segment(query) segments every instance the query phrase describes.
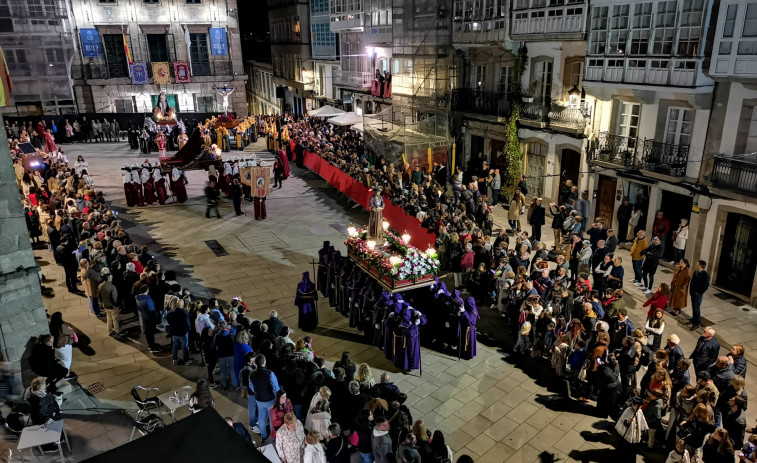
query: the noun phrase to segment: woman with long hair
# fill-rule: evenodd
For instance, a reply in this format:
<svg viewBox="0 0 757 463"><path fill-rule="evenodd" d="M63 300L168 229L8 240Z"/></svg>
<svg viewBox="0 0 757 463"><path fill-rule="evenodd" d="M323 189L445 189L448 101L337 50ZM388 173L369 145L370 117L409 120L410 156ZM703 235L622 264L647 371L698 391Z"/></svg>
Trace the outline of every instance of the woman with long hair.
<svg viewBox="0 0 757 463"><path fill-rule="evenodd" d="M664 310L668 304L669 299L670 295L670 290L668 285L664 283L661 283L655 293L646 301L640 309L647 307L649 307L647 315L647 318L651 318L656 310Z"/></svg>
<svg viewBox="0 0 757 463"><path fill-rule="evenodd" d="M271 425L272 428L271 435L275 440L276 434L276 430L280 428L284 423L284 417L290 413L294 413L294 408L286 393L282 388L277 393L275 401L270 413Z"/></svg>
<svg viewBox="0 0 757 463"><path fill-rule="evenodd" d="M671 283L671 292L670 305L672 309L672 314L675 316L679 315L682 309L687 307L689 291L689 287L692 276L689 263L687 259L680 259L675 267Z"/></svg>
<svg viewBox="0 0 757 463"><path fill-rule="evenodd" d="M351 359L351 353L345 350L342 354L341 359L335 362L334 368L342 368L345 372L345 382L348 383L353 380L354 380L357 367Z"/></svg>
<svg viewBox="0 0 757 463"><path fill-rule="evenodd" d="M374 386L375 382L370 366L366 363L363 363L358 366L356 377L355 375L355 380L359 383L361 391L367 393L370 388Z"/></svg>
<svg viewBox="0 0 757 463"><path fill-rule="evenodd" d="M653 352L658 350L660 348L662 336L665 328L664 313L664 309L656 309L651 316L647 319L645 329L648 341L647 344Z"/></svg>
<svg viewBox="0 0 757 463"><path fill-rule="evenodd" d="M195 390L190 397L189 402L189 406L192 413L196 413L206 408L214 408L214 400L211 394L208 382L205 378L202 378L197 381Z"/></svg>
<svg viewBox="0 0 757 463"><path fill-rule="evenodd" d="M728 431L721 427L715 430L704 443L702 450L702 461L705 463L730 463L734 461L734 450L733 445L729 436Z"/></svg>
<svg viewBox="0 0 757 463"><path fill-rule="evenodd" d="M435 430L426 449L426 450L422 456L422 461L426 460L429 461L444 461L445 457L449 462L453 461L453 454L449 446L446 445L443 433L439 430Z"/></svg>
<svg viewBox="0 0 757 463"><path fill-rule="evenodd" d="M412 427L411 432L416 438L416 445L420 454L421 454L429 443L429 439L431 435L426 426L423 420L418 419L420 420L416 420Z"/></svg>
<svg viewBox="0 0 757 463"><path fill-rule="evenodd" d="M685 444L687 449L692 456L697 454L704 441L706 435L714 431L716 428L711 416L712 412L705 403L699 403L694 408L688 419L681 422L679 426L679 435L683 435Z"/></svg>

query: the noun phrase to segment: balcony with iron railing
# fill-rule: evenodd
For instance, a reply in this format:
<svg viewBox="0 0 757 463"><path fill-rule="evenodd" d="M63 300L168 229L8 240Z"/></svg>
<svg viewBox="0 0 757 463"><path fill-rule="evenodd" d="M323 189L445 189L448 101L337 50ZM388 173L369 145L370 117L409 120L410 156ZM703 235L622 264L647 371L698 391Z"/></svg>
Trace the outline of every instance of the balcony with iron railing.
<svg viewBox="0 0 757 463"><path fill-rule="evenodd" d="M642 147L642 151L640 168L652 172L673 177L680 178L685 177L689 152L689 145L676 144L659 142L652 140L644 140Z"/></svg>
<svg viewBox="0 0 757 463"><path fill-rule="evenodd" d="M597 138L592 141L590 152L590 161L608 164L617 167L621 167L631 169L637 167L636 154L638 139L635 137L631 137L615 135L605 132L600 132Z"/></svg>
<svg viewBox="0 0 757 463"><path fill-rule="evenodd" d="M697 85L697 77L701 72L702 59L698 58L656 58L652 57L632 58L625 58L621 56L617 58L596 58L588 57L584 80L587 84L591 81L613 83L640 84L662 86L691 87Z"/></svg>
<svg viewBox="0 0 757 463"><path fill-rule="evenodd" d="M712 186L721 189L725 189L753 197L757 197L757 157L754 154L741 157L728 157L721 155L715 157L713 168L709 181Z"/></svg>
<svg viewBox="0 0 757 463"><path fill-rule="evenodd" d="M592 143L589 151L591 162L608 164L614 167L646 171L650 173L681 179L685 178L688 163L689 145L666 143L648 139L641 140L636 137L614 135L607 132L600 132L598 136Z"/></svg>
<svg viewBox="0 0 757 463"><path fill-rule="evenodd" d="M452 110L457 111L466 112L499 117L507 117L511 112L511 107L510 94L502 92L490 92L467 88L460 88L452 90Z"/></svg>
<svg viewBox="0 0 757 463"><path fill-rule="evenodd" d="M589 108L583 105L574 106L560 106L556 104L539 101L533 101L535 102L521 103L519 107L519 121L520 125L534 128L549 129L576 135L583 135L590 121L590 113Z"/></svg>
<svg viewBox="0 0 757 463"><path fill-rule="evenodd" d="M536 35L543 35L566 38L575 37L579 38L583 35L586 29L587 15L587 7L581 3L572 5L544 8L536 8L513 11L512 28L510 34L513 39L527 39Z"/></svg>
<svg viewBox="0 0 757 463"><path fill-rule="evenodd" d="M335 70L334 75L334 84L339 85L361 88L370 88L373 82L374 73L369 72L355 71Z"/></svg>

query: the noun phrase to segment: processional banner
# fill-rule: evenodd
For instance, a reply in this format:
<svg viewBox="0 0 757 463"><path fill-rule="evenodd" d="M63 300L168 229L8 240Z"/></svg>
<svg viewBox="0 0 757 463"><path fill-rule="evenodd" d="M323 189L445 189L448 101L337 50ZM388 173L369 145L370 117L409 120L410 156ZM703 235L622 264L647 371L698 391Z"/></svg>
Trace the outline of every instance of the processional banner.
<svg viewBox="0 0 757 463"><path fill-rule="evenodd" d="M182 84L191 82L191 76L189 66L186 61L174 61L173 64L175 82Z"/></svg>
<svg viewBox="0 0 757 463"><path fill-rule="evenodd" d="M153 80L155 84L170 84L171 80L169 64L168 62L152 62Z"/></svg>

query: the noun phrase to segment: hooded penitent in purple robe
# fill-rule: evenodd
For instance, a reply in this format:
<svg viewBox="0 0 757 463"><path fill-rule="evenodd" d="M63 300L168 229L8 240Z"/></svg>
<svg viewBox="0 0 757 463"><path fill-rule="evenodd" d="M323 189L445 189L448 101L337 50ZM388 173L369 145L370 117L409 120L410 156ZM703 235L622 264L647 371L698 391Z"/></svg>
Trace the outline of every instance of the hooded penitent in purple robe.
<svg viewBox="0 0 757 463"><path fill-rule="evenodd" d="M305 331L311 331L317 327L318 323L318 316L317 305L318 295L315 284L309 279L309 272L304 272L302 281L298 285L294 304L298 307L298 327Z"/></svg>
<svg viewBox="0 0 757 463"><path fill-rule="evenodd" d="M328 253L330 242L328 241L324 241L323 246L318 252L318 266L316 278L317 282L317 288L325 298L328 294L327 276L328 278Z"/></svg>
<svg viewBox="0 0 757 463"><path fill-rule="evenodd" d="M420 346L420 338L419 333L421 324L426 324L426 317L420 312L408 306L404 311L409 313L409 322L402 322L399 326L400 337L395 335L395 346L394 365L404 371L414 370L419 368L421 359Z"/></svg>
<svg viewBox="0 0 757 463"><path fill-rule="evenodd" d="M328 256L330 256L328 264L325 283L329 300L330 307L335 308L338 306L338 293L336 289L339 273L343 264L340 251L335 251Z"/></svg>
<svg viewBox="0 0 757 463"><path fill-rule="evenodd" d="M460 327L461 357L465 359L473 359L476 355L476 327L479 316L474 298L470 297L464 302L464 311L460 313L461 320Z"/></svg>
<svg viewBox="0 0 757 463"><path fill-rule="evenodd" d="M391 294L383 290L377 301L374 305L374 309L372 314L373 332L372 344L383 350L385 349L385 345L384 341L385 337L384 328L384 323L390 311L390 308L393 303Z"/></svg>
<svg viewBox="0 0 757 463"><path fill-rule="evenodd" d="M356 272L356 277L352 282L350 294L351 300L349 310L349 326L351 327L360 329L360 324L362 320L362 304L363 292L368 284L369 277L364 272Z"/></svg>

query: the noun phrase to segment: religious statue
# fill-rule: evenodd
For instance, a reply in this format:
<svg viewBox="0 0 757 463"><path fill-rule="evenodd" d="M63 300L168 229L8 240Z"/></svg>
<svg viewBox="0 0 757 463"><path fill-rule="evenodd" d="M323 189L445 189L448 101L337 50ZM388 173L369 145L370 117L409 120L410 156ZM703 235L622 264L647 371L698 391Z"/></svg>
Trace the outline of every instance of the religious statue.
<svg viewBox="0 0 757 463"><path fill-rule="evenodd" d="M161 91L158 97L158 101L156 106L153 110L154 119L158 122L175 121L176 117L175 110L174 108L168 105L167 98L165 91Z"/></svg>
<svg viewBox="0 0 757 463"><path fill-rule="evenodd" d="M378 241L383 240L383 224L382 211L384 207L384 200L381 195L381 188L377 186L372 188L374 193L369 202L369 213L368 236L371 239Z"/></svg>
<svg viewBox="0 0 757 463"><path fill-rule="evenodd" d="M232 94L235 89L236 88L226 87L217 87L216 89L219 94L223 97L223 102L224 114L228 114L228 109L229 103L228 98L230 94Z"/></svg>

